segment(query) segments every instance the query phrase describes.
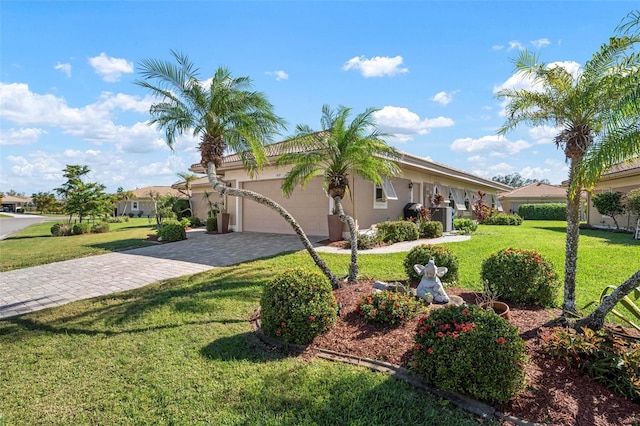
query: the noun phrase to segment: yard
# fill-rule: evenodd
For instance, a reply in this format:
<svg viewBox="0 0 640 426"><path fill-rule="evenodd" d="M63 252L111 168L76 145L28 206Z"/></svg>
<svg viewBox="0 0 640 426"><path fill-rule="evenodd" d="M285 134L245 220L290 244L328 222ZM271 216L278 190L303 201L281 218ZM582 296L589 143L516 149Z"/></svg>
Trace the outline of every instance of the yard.
<svg viewBox="0 0 640 426"><path fill-rule="evenodd" d="M479 421L453 408L447 403L383 374L336 363L287 355L263 345L255 336L248 320L258 305L262 286L281 270L296 266L315 268L306 252L297 252L162 282L133 291L84 301L0 321L0 394L0 423L15 424L172 424L397 424L475 424ZM479 290L480 260L496 250L510 246L537 250L551 261L561 275L564 262L564 223L528 221L519 227L481 226L471 241L449 245L460 258L460 287ZM581 231L578 270L578 306L596 298L603 287L620 283L638 269L640 242L629 235L597 231ZM406 279L402 267L403 253L376 255L360 252L362 277L389 281ZM15 239L22 244L14 263L24 264L29 243L50 244L47 240L72 240L77 237L50 238L41 231L25 230L26 235L0 242L1 259ZM348 255L322 255L339 276L348 272ZM126 231L126 239L144 238L150 230L143 225ZM118 244L102 241L107 250L115 250ZM104 236L119 236L118 231Z"/></svg>

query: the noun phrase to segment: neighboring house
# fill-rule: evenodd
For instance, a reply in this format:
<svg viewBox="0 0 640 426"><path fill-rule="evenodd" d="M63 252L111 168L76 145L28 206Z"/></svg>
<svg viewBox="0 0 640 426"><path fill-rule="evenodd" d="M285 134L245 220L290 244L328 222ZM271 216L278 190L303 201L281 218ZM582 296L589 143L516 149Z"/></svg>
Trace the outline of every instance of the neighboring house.
<svg viewBox="0 0 640 426"><path fill-rule="evenodd" d="M593 205L592 200L593 195L605 192L619 192L625 194L632 190L640 187L640 156L630 161L617 164L604 173L587 198L587 220L588 224L598 227L616 227L611 217L601 215ZM629 229L635 229L638 217L626 214L617 218L620 226Z"/></svg>
<svg viewBox="0 0 640 426"><path fill-rule="evenodd" d="M157 193L162 197L170 194L183 199L188 198L172 187L166 186L150 186L132 190L136 198L128 201L122 201L117 204L114 212L116 216L132 213L136 216L143 217L153 216L155 213L155 205L151 197L151 193Z"/></svg>
<svg viewBox="0 0 640 426"><path fill-rule="evenodd" d="M499 199L503 207L506 212L517 213L520 206L524 204L567 203L567 188L557 185L553 185L537 182L516 188L508 192L499 194Z"/></svg>
<svg viewBox="0 0 640 426"><path fill-rule="evenodd" d="M401 218L408 203L419 203L425 206L431 206L430 200L436 191L449 198L458 216L471 217L470 207L478 190L486 192L485 202L501 210L497 193L511 190L510 186L461 171L411 154L401 153L401 157L397 162L401 170L400 174L379 186L351 175L350 190L343 202L344 211L355 219L359 229L366 229L379 222ZM323 236L328 235L327 215L332 212L333 202L322 188L322 176L313 179L303 188L297 187L288 199L283 196L280 190L283 178L291 167L268 166L253 180L244 169L237 154L225 156L222 167L217 169L220 180L229 186L254 191L272 199L281 205L297 220L308 235ZM227 212L231 214L230 228L236 231L271 232L278 233L293 233L292 228L274 211L251 200L228 196L226 203ZM205 177L192 182L194 208L196 215L202 219L206 218L209 208L203 198L204 191L211 192L210 201L218 201L218 196ZM272 164L283 144L277 143L267 147L267 153ZM203 167L198 163L189 168L193 173L204 173Z"/></svg>
<svg viewBox="0 0 640 426"><path fill-rule="evenodd" d="M33 203L31 198L11 196L9 195L4 195L2 198L2 207L1 211L15 213L19 209L23 208L32 207Z"/></svg>

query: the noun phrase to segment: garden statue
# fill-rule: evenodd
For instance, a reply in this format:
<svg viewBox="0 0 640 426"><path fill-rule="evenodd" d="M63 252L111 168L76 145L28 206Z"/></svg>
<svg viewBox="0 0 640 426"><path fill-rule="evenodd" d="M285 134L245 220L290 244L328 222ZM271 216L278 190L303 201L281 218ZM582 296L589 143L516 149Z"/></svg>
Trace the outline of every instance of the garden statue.
<svg viewBox="0 0 640 426"><path fill-rule="evenodd" d="M414 269L417 274L422 277L416 291L417 296L426 300L429 294L433 297L433 302L439 304L445 304L450 302L449 296L445 293L444 288L439 278L446 274L449 268L444 267L438 267L436 266L433 258L430 258L428 264L424 266L417 264L414 265Z"/></svg>

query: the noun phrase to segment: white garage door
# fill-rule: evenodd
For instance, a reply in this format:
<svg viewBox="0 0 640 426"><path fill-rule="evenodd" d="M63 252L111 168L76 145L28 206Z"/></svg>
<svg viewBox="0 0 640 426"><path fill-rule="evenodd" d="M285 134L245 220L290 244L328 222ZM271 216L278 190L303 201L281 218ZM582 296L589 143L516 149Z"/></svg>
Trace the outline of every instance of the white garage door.
<svg viewBox="0 0 640 426"><path fill-rule="evenodd" d="M297 188L288 199L281 194L281 180L269 180L250 182L244 182L244 188L261 194L275 201L287 210L299 223L308 236L328 236L327 215L329 211L329 199L322 188L321 178L316 178L307 184L304 189ZM276 211L250 200L242 199L243 225L243 231L260 232L267 232L293 234L293 229Z"/></svg>

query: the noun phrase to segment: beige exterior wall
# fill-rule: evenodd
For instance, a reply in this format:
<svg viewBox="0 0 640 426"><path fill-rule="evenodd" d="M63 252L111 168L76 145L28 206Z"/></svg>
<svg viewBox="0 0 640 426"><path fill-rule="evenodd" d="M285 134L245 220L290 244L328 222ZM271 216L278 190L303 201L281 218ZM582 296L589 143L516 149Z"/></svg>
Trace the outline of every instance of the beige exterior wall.
<svg viewBox="0 0 640 426"><path fill-rule="evenodd" d="M628 176L623 178L607 180L600 182L594 187L593 194L599 194L605 192L619 192L625 194L632 190L640 187L640 174L633 176ZM589 193L587 201L587 220L590 225L611 228L616 228L612 218L601 215L593 205L592 200L592 195ZM628 214L617 216L618 224L623 228L635 228L638 217Z"/></svg>

